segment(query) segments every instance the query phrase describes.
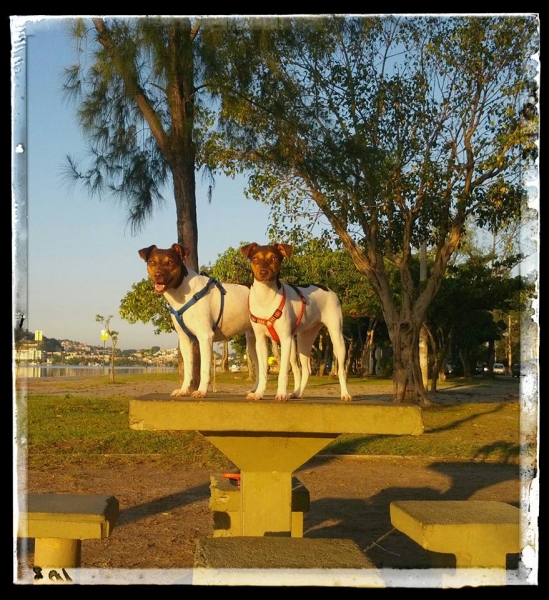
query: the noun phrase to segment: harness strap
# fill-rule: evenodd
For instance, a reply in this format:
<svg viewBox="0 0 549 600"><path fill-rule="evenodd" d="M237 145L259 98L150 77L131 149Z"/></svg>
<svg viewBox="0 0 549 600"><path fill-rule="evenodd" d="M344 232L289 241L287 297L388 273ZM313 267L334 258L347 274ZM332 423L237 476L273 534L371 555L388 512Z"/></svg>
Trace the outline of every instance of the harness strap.
<svg viewBox="0 0 549 600"><path fill-rule="evenodd" d="M296 286L291 284L289 284L296 292L299 296L301 301L301 308L300 313L297 318L293 329L292 334L296 331L304 315L306 303L306 300L303 294L300 289Z"/></svg>
<svg viewBox="0 0 549 600"><path fill-rule="evenodd" d="M274 322L282 316L282 312L286 302L286 294L284 286L282 288L282 296L280 304L273 314L269 319L265 319L257 317L251 313L249 308L249 313L251 321L261 324L266 326L272 338L277 343L281 343L278 335L274 328ZM301 299L301 308L300 313L292 330L292 335L294 334L302 319L305 311L306 300L300 289L291 284L287 284L294 289ZM249 307L249 298L248 300L248 309Z"/></svg>
<svg viewBox="0 0 549 600"><path fill-rule="evenodd" d="M177 310L168 305L169 312L174 316L180 326L192 341L198 342L197 338L188 328L185 324L183 318L183 313L196 303L209 292L210 288L214 285L218 288L221 294L220 311L217 319L212 328L214 332L218 327L222 317L224 308L224 298L226 291L221 283L214 278L210 277L204 288L195 294L193 296L187 303Z"/></svg>

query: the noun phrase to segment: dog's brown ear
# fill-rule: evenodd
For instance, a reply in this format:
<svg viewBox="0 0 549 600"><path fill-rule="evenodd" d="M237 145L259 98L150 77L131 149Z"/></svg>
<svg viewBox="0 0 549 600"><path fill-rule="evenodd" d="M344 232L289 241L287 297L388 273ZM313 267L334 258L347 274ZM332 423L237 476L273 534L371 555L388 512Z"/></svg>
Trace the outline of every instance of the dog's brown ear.
<svg viewBox="0 0 549 600"><path fill-rule="evenodd" d="M147 261L150 254L155 248L156 250L156 245L152 245L152 246L145 248L139 250L138 252L140 257L145 261Z"/></svg>
<svg viewBox="0 0 549 600"><path fill-rule="evenodd" d="M294 249L293 245L285 244L277 243L279 244L275 244L280 253L288 259L290 259L293 254Z"/></svg>
<svg viewBox="0 0 549 600"><path fill-rule="evenodd" d="M180 244L175 243L171 245L173 250L174 249L181 258L182 260L186 259L189 255L191 251L187 248L180 245Z"/></svg>
<svg viewBox="0 0 549 600"><path fill-rule="evenodd" d="M249 259L249 258L251 254L258 246L258 244L254 242L254 243L247 244L241 247L240 251L242 255L245 259Z"/></svg>

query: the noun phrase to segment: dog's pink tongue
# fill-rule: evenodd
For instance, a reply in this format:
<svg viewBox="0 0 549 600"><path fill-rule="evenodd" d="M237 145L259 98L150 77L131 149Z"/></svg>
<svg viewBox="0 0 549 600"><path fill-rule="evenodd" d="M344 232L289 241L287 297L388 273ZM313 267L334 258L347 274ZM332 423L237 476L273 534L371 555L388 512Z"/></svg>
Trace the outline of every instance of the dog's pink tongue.
<svg viewBox="0 0 549 600"><path fill-rule="evenodd" d="M165 285L163 284L154 284L155 291L159 294L163 293L165 290Z"/></svg>

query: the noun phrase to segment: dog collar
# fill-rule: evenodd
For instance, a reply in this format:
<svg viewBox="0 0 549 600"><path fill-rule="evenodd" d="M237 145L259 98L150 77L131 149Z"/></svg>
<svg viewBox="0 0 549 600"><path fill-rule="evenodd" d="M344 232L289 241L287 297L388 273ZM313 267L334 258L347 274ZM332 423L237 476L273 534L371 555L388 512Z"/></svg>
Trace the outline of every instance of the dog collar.
<svg viewBox="0 0 549 600"><path fill-rule="evenodd" d="M280 342L279 336L274 328L274 322L282 316L282 312L286 302L286 293L284 285L282 287L282 296L280 304L269 319L265 319L257 317L251 313L249 305L249 297L248 300L248 304L250 319L253 322L261 324L266 326L273 340L274 341L279 344ZM296 322L292 330L292 335L294 334L302 319L305 311L306 300L301 291L296 286L289 284L298 294L301 300L301 310L296 320Z"/></svg>

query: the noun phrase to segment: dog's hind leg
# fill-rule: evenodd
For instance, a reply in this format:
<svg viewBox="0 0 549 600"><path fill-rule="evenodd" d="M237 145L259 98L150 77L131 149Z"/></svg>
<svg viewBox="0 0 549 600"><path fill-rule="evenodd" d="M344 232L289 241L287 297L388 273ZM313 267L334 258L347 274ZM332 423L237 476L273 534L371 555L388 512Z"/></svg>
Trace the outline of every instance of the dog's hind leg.
<svg viewBox="0 0 549 600"><path fill-rule="evenodd" d="M294 364L295 362L295 343L293 337L289 331L288 331L286 335L281 335L279 332L280 340L280 359L278 381L278 386L275 399L278 402L283 402L288 400L292 396L287 393L288 379L288 372L290 367L292 351L294 352Z"/></svg>
<svg viewBox="0 0 549 600"><path fill-rule="evenodd" d="M341 392L341 400L346 401L351 401L352 397L349 392L347 387L345 371L345 361L346 355L345 344L340 324L336 326L327 324L328 331L333 345L335 357L337 361L337 369Z"/></svg>
<svg viewBox="0 0 549 600"><path fill-rule="evenodd" d="M295 336L293 336L292 341L290 357L290 364L294 379L294 391L290 394L290 398L297 398L300 396L296 395L301 387L301 369L297 359L297 355L296 342Z"/></svg>
<svg viewBox="0 0 549 600"><path fill-rule="evenodd" d="M298 398L302 397L311 373L311 354L313 344L319 332L323 325L320 323L309 329L297 334L297 349L301 366L301 380L299 388L292 393L292 397Z"/></svg>

